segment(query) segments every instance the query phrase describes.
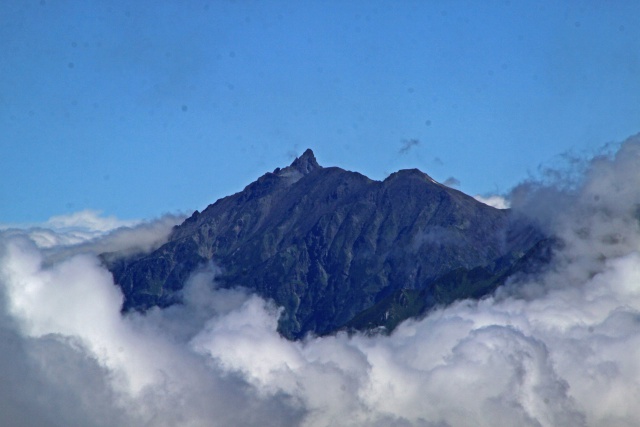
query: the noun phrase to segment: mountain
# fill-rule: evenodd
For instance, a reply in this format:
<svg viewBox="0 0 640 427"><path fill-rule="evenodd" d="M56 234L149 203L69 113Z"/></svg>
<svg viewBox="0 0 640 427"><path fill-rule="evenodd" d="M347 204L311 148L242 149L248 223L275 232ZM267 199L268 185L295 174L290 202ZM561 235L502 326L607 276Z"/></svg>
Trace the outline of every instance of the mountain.
<svg viewBox="0 0 640 427"><path fill-rule="evenodd" d="M211 260L223 271L216 279L221 287L244 286L284 308L278 328L285 337L296 339L308 333L327 334L343 328L367 328L387 325L379 314L398 306L399 295L410 295L414 302L406 317L422 313L435 305L458 298L483 296L505 281L503 276L544 238L539 231L509 211L492 208L456 190L438 183L418 169L397 171L383 181L374 181L358 173L319 165L312 151L307 150L289 166L267 173L238 193L218 200L201 212L196 212L173 230L168 242L150 254L131 258L103 256L125 296L125 310L143 310L155 305L164 306L179 302L180 290L191 273Z"/></svg>
<svg viewBox="0 0 640 427"><path fill-rule="evenodd" d="M545 267L549 265L552 260L554 250L561 246L560 242L553 238L545 238L539 241L522 256L516 259L506 260L502 258L488 265L471 268L460 267L442 275L430 283L428 287L421 289L398 289L388 296L357 315L348 322L343 329L350 330L366 331L377 330L391 331L404 320L422 316L435 306L445 306L457 300L469 298L478 299L491 293L498 287L506 283L509 278L524 277L531 277L543 272ZM509 253L507 259L513 256Z"/></svg>

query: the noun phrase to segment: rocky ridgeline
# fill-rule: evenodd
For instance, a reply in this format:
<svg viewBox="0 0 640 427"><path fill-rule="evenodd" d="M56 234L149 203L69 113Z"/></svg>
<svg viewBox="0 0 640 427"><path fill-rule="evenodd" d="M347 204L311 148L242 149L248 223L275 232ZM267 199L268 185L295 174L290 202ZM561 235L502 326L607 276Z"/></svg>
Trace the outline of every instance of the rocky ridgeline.
<svg viewBox="0 0 640 427"><path fill-rule="evenodd" d="M192 272L212 260L221 270L217 285L227 287L244 286L284 307L278 328L284 336L296 339L308 333L327 334L343 328L368 329L380 327L392 328L400 321L423 313L436 304L448 303L458 298L479 297L491 292L529 259L540 257L543 236L508 210L492 208L456 190L438 183L417 169L397 171L381 182L335 167L320 167L310 149L287 167L267 173L238 193L219 200L201 212L197 212L174 229L168 242L152 253L132 258L112 259L108 264L125 296L125 309L145 309L155 305L164 306L179 302L181 289Z"/></svg>

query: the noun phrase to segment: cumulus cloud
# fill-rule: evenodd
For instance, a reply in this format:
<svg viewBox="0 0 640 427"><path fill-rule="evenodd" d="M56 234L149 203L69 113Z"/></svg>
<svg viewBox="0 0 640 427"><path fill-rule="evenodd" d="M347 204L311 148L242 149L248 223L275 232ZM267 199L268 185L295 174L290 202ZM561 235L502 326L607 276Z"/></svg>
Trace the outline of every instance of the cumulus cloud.
<svg viewBox="0 0 640 427"><path fill-rule="evenodd" d="M298 408L280 409L283 404L278 399L258 397L242 377L221 371L211 359L205 359L191 348L184 334L197 325L198 316L185 316L179 310L187 310L196 314L203 306L188 306L194 295L187 298L187 306L165 311L155 310L146 315L132 314L124 317L120 312L122 296L109 274L93 255L76 255L50 266L43 263L43 257L33 242L23 238L12 238L3 242L0 276L4 302L2 332L13 336L19 351L2 352L2 359L10 366L16 359L24 360L23 375L14 379L27 393L14 395L14 384L3 382L0 386L0 395L6 396L14 406L28 409L32 416L25 417L24 425L152 425L156 426L191 425L258 425L260 419L267 417L266 425L287 425L298 413ZM209 304L208 316L222 315L245 297L241 291L221 291L222 302L217 298ZM195 277L195 288L189 286L187 294L204 295ZM178 327L163 329L162 325L181 322Z"/></svg>
<svg viewBox="0 0 640 427"><path fill-rule="evenodd" d="M640 423L638 374L640 367L640 137L625 141L615 155L605 155L591 160L577 184L527 182L510 194L513 209L539 222L562 240L550 269L535 278L513 280L493 296L477 301L462 301L434 311L422 319L404 322L389 336L341 334L289 342L276 333L279 308L242 289L216 289L214 265L205 266L190 278L184 290L185 304L138 314L120 314L121 293L92 253L74 253L52 262L44 262L43 249L23 236L0 235L0 407L5 425L54 425L327 426L485 426L508 425L537 426L631 426Z"/></svg>

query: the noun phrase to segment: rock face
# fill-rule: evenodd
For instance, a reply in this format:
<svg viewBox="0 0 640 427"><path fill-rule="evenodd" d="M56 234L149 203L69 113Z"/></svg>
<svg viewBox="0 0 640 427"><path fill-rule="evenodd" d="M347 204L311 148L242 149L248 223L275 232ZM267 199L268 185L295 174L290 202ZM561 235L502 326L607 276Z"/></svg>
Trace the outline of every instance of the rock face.
<svg viewBox="0 0 640 427"><path fill-rule="evenodd" d="M201 265L212 260L223 270L217 279L221 286L244 286L284 307L279 326L281 334L289 338L299 338L308 333L327 334L346 326L367 328L384 325L384 315L378 313L393 307L402 290L419 299L419 312L439 303L437 292L441 291L443 279L459 272L482 268L481 280L486 280L485 275L500 277L543 238L535 229L515 219L509 211L492 208L458 191L439 184L417 169L398 171L383 181L374 181L360 174L333 167L323 168L317 162L312 151L307 150L289 166L264 175L237 194L220 199L202 212L197 212L174 229L168 243L144 257L114 261L109 266L125 295L125 309L144 309L154 305L167 305L179 301L178 293L191 273ZM456 288L455 297L479 296L496 288L497 282L471 292Z"/></svg>

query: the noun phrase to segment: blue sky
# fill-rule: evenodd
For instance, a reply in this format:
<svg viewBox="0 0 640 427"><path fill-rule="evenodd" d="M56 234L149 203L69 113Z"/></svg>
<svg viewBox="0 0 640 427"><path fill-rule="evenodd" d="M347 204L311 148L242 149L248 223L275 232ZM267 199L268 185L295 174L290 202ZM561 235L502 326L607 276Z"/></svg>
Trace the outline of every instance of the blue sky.
<svg viewBox="0 0 640 427"><path fill-rule="evenodd" d="M0 223L30 223L91 208L124 219L153 218L168 212L191 212L239 190L265 172L287 164L309 146L323 166L340 166L380 180L399 168L417 167L441 182L454 177L462 191L472 194L504 193L542 165L554 163L565 151L587 156L606 143L620 141L640 130L640 2L378 1L107 1L3 0L0 11Z"/></svg>

